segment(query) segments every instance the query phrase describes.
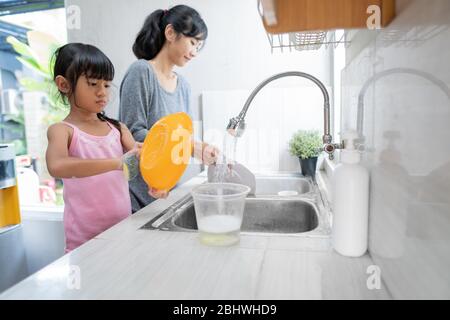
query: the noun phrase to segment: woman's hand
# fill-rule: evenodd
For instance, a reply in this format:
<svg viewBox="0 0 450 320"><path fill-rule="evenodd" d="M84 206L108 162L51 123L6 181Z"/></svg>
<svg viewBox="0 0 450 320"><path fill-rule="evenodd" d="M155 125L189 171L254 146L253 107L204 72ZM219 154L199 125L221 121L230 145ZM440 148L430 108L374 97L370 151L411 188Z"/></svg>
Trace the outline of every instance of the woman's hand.
<svg viewBox="0 0 450 320"><path fill-rule="evenodd" d="M210 145L206 143L204 143L203 146L202 156L202 160L203 164L207 165L211 165L216 163L219 152L220 152L218 148L212 145Z"/></svg>
<svg viewBox="0 0 450 320"><path fill-rule="evenodd" d="M160 190L150 187L149 191L148 189L148 194L152 197L158 199L162 198L163 199L167 198L167 197L169 194L169 192L165 190Z"/></svg>
<svg viewBox="0 0 450 320"><path fill-rule="evenodd" d="M196 159L200 160L203 164L207 165L211 165L215 163L220 152L218 148L212 145L207 144L207 143L195 141L194 143L193 150L193 154Z"/></svg>

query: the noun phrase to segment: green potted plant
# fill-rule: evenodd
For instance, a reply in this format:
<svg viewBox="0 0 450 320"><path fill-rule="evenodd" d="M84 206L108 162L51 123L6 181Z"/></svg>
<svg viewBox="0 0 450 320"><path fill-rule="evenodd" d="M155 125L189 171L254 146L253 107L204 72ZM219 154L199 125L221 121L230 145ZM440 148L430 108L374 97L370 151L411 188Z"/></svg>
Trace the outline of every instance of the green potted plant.
<svg viewBox="0 0 450 320"><path fill-rule="evenodd" d="M320 149L323 145L321 137L318 130L299 130L294 134L289 142L289 150L292 155L298 157L300 162L302 173L305 176L311 176L313 179L315 176L315 171L317 162L317 158L320 152Z"/></svg>

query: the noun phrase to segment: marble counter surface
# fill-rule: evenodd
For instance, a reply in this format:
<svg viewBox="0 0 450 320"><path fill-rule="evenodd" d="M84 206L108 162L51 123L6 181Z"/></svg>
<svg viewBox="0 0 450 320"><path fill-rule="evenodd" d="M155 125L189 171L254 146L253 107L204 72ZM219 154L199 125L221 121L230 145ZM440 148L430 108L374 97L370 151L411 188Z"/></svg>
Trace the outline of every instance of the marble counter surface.
<svg viewBox="0 0 450 320"><path fill-rule="evenodd" d="M310 237L272 236L243 234L238 245L230 247L207 247L198 242L197 233L144 230L139 228L164 209L188 193L192 187L204 181L205 177L201 175L190 180L172 192L168 199L155 202L24 280L1 294L0 299L224 299L391 299L382 281L379 289L369 289L367 283L371 275L367 270L373 263L369 255L358 258L347 258L339 255L331 249L329 237Z"/></svg>

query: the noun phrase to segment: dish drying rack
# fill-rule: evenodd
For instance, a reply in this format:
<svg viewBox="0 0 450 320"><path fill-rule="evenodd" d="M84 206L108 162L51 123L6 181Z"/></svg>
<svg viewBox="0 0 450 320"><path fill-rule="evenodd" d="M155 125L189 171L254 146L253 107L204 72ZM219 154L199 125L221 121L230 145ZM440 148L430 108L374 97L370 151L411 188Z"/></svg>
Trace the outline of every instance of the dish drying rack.
<svg viewBox="0 0 450 320"><path fill-rule="evenodd" d="M326 48L332 44L335 48L340 44L344 44L347 48L351 42L347 38L347 33L343 32L337 36L337 32L333 31L317 30L318 31L294 32L277 34L273 34L266 32L271 48L271 53L273 53L275 49L280 49L282 53L285 48L290 50L294 49L299 51L310 50L318 50L323 46ZM269 14L264 15L262 3L263 0L258 0L257 3L258 9L261 19L265 19L267 24L276 24L276 18L274 14L274 10L270 10ZM270 6L270 1L265 4Z"/></svg>
<svg viewBox="0 0 450 320"><path fill-rule="evenodd" d="M335 31L310 31L306 32L295 32L279 34L274 34L266 33L271 47L271 52L273 53L275 49L280 49L282 53L285 48L291 51L294 49L299 51L310 50L319 50L323 45L326 49L331 45L333 45L335 49L340 43L348 47L351 42L347 40L347 36L345 32L337 36Z"/></svg>

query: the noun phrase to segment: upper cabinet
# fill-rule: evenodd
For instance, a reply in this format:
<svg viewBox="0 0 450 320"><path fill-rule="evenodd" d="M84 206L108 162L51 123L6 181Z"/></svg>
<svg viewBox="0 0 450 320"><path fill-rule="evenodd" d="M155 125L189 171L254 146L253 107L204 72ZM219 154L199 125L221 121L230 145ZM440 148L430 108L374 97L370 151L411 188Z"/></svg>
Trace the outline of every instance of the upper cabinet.
<svg viewBox="0 0 450 320"><path fill-rule="evenodd" d="M274 34L321 30L347 29L360 28L367 28L375 24L379 27L385 27L392 21L395 15L395 0L260 0L262 10L264 27L268 33Z"/></svg>

